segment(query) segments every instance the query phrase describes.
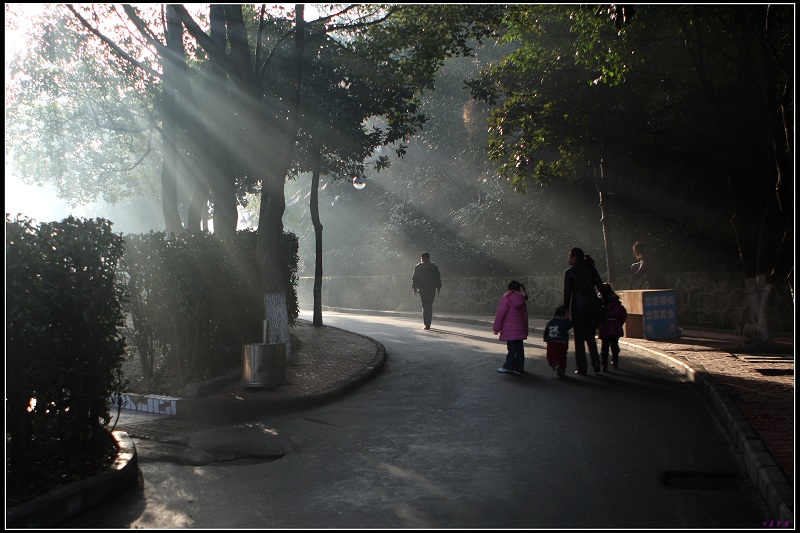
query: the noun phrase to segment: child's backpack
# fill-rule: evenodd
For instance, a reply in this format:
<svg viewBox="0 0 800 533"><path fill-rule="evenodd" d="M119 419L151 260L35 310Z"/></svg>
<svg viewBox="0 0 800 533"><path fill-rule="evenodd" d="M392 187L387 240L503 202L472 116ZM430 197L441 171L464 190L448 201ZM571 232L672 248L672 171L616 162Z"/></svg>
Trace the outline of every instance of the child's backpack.
<svg viewBox="0 0 800 533"><path fill-rule="evenodd" d="M616 304L614 307L614 318L618 319L623 325L627 317L627 311L621 301L617 300Z"/></svg>

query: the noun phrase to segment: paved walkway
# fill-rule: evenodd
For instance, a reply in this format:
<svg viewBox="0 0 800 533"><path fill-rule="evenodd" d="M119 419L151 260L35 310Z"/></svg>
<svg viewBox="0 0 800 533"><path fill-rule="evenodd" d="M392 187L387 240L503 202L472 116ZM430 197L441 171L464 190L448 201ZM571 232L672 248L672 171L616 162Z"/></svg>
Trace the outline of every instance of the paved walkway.
<svg viewBox="0 0 800 533"><path fill-rule="evenodd" d="M619 364L624 364L624 350L633 351L675 368L695 382L742 455L752 481L758 488L775 520L770 526L793 527L794 487L794 355L793 338L780 339L768 352L756 350L742 337L716 332L684 330L681 339L651 340L624 338L620 341L623 351ZM315 328L304 320L293 331L302 345L293 362L286 368L286 382L272 390L260 388L242 389L240 375L201 397L179 399L176 417L137 413L125 409L117 427L125 437L148 438L147 432L169 419L174 420L171 431L189 433L213 427L217 423L291 409L300 409L332 401L368 380L382 369L386 356L383 346L369 338L330 326ZM15 517L23 527L37 527L38 523L30 517L43 516L68 504L42 499L34 509L16 510ZM487 316L434 314L434 322L459 322L490 326L494 317ZM538 344L546 319L533 319L529 342ZM130 482L130 476L120 474L106 484L105 492L113 493L108 487ZM329 311L414 316L420 313L385 313L373 311L330 309ZM236 434L237 445L248 446L253 436ZM219 433L230 449L232 434L229 428ZM79 482L97 490L94 481ZM135 453L130 464L136 469ZM124 473L125 467L118 464L117 469ZM7 510L7 526L12 527Z"/></svg>

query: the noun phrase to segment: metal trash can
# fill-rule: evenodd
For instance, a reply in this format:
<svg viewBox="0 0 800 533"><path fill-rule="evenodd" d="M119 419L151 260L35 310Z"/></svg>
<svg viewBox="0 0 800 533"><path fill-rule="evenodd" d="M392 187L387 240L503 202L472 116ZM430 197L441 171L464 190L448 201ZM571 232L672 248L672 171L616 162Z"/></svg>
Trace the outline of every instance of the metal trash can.
<svg viewBox="0 0 800 533"><path fill-rule="evenodd" d="M286 345L282 343L257 343L253 344L244 344L242 371L242 387L258 387L273 388L286 382Z"/></svg>

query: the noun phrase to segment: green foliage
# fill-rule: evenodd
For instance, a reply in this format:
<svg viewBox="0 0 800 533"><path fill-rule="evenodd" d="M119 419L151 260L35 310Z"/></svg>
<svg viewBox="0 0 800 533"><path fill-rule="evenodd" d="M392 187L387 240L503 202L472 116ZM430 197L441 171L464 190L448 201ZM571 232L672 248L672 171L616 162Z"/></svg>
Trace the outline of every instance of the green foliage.
<svg viewBox="0 0 800 533"><path fill-rule="evenodd" d="M159 143L154 120L154 84L140 73L98 52L93 40L88 35L75 32L67 17L55 10L42 19L38 35L24 56L14 57L9 68L11 78L7 80L6 149L13 163L14 173L28 183L53 184L60 197L67 199L73 205L85 204L101 198L111 203L139 194L153 196L158 189Z"/></svg>
<svg viewBox="0 0 800 533"><path fill-rule="evenodd" d="M264 301L255 258L256 232L243 231L226 240L205 232L169 238L165 232L125 236L126 250L122 266L127 279L129 305L127 309L132 319L128 334L141 359L143 375L148 379L159 369L175 376L181 386L192 380L197 381L220 375L240 363L241 350L244 343L261 341ZM285 232L283 240L289 262L283 275L287 285L287 306L291 326L299 315L296 293L297 273L297 237Z"/></svg>
<svg viewBox="0 0 800 533"><path fill-rule="evenodd" d="M593 180L569 181L551 178L547 188L528 183L524 196L509 188L486 157L488 105L472 99L463 82L516 48L513 44L497 46L490 43L475 47L475 57L450 58L439 72L436 89L421 96L419 110L429 118L424 129L408 141L408 155L377 175L368 175L364 190L355 190L351 184L321 181L319 195L320 216L325 226L325 275L405 275L425 248L448 276L556 274L564 271L566 250L579 245L605 264L599 220L598 195ZM605 126L619 143L606 154L606 220L616 239L616 272L627 272L633 258L629 247L637 240L646 240L661 249L672 271L734 270L738 267L735 246L726 214L726 182L706 157L710 139L702 118L703 102L692 98L694 85L664 80L657 73L637 69L637 91L626 89ZM287 227L301 236L303 276L313 275L314 241L308 221L307 181L287 185ZM603 85L600 90L608 95L609 86ZM582 100L571 101L580 110Z"/></svg>
<svg viewBox="0 0 800 533"><path fill-rule="evenodd" d="M125 351L123 302L124 287L118 280L118 265L123 252L122 237L111 232L111 223L103 219L83 220L70 217L58 222L36 225L29 219L6 219L6 340L7 428L11 442L7 470L14 486L29 491L46 491L54 483L64 482L52 479L53 472L72 474L98 446L102 448L109 436L104 426L110 421L110 398L125 387L120 370ZM32 495L27 492L13 496L23 499Z"/></svg>

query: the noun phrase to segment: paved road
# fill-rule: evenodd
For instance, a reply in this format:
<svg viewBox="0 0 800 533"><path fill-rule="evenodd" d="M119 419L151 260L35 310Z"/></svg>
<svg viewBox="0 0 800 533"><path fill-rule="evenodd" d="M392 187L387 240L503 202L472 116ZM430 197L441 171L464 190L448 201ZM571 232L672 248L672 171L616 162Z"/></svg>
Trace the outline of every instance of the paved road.
<svg viewBox="0 0 800 533"><path fill-rule="evenodd" d="M339 315L327 318L327 324L368 336L385 345L389 360L383 373L342 399L323 407L253 420L248 429L270 433L286 445L286 455L271 461L235 461L193 465L174 462L155 453L140 452L143 488L73 522L66 527L129 528L709 528L757 528L767 516L759 496L747 480L741 460L693 385L681 376L647 358L624 352L619 372L557 379L547 366L538 334L526 344L528 376L498 374L495 370L504 358L504 346L484 327L451 323L434 323L432 331L422 331L418 318Z"/></svg>

